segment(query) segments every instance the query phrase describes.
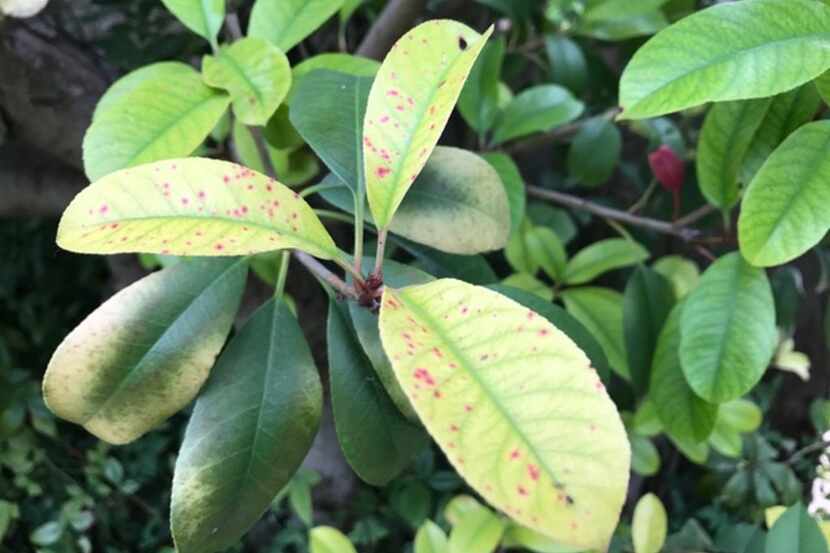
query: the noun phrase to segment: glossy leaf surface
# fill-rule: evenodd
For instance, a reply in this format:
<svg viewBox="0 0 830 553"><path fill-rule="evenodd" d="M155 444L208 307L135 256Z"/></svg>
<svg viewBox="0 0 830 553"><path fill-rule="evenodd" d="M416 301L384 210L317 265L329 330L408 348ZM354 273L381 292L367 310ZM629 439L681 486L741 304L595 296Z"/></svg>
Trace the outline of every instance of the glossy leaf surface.
<svg viewBox="0 0 830 553"><path fill-rule="evenodd" d="M711 402L720 403L743 396L759 381L771 359L778 341L777 330L775 326L775 307L770 285L763 270L752 267L736 251L722 257L712 264L703 275L698 286L687 298L681 321L681 334L680 357L685 376L693 390L702 398Z"/></svg>
<svg viewBox="0 0 830 553"><path fill-rule="evenodd" d="M196 403L177 459L172 489L171 528L179 553L210 553L223 550L235 544L269 506L276 495L288 482L308 452L318 428L322 407L322 388L310 351L297 321L285 303L272 300L260 307L230 343L220 358L207 385Z"/></svg>
<svg viewBox="0 0 830 553"><path fill-rule="evenodd" d="M628 480L629 452L625 432L615 407L585 355L567 337L539 315L494 292L458 281L446 279L398 290L385 288L380 317L381 338L397 375L422 420L460 474L490 502L522 523L566 544L591 548L605 548L616 524Z"/></svg>
<svg viewBox="0 0 830 553"><path fill-rule="evenodd" d="M681 443L697 444L706 439L711 433L714 427L718 412L718 405L707 402L697 396L687 382L680 363L679 351L681 339L680 322L684 304L678 304L672 310L659 336L651 369L649 397L666 432L671 438Z"/></svg>
<svg viewBox="0 0 830 553"><path fill-rule="evenodd" d="M586 283L608 271L633 265L648 259L650 253L643 246L630 240L622 239L606 239L592 244L577 253L567 264L564 277L566 283L571 285Z"/></svg>
<svg viewBox="0 0 830 553"><path fill-rule="evenodd" d="M820 241L830 229L830 216L826 208L830 203L830 164L827 153L830 142L830 122L822 121L805 125L786 139L761 168L748 188L744 199L738 227L741 252L752 265L765 266L782 264L799 256Z"/></svg>
<svg viewBox="0 0 830 553"><path fill-rule="evenodd" d="M685 18L659 33L640 48L624 71L620 86L620 103L624 109L623 117L643 118L666 114L710 102L768 97L794 88L817 77L830 68L830 7L814 0L751 0L716 5Z"/></svg>

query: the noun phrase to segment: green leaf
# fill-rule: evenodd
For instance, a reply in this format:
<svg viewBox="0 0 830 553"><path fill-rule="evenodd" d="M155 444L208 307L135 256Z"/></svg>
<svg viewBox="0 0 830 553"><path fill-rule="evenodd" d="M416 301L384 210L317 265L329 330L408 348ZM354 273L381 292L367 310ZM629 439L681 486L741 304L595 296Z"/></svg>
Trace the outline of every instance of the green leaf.
<svg viewBox="0 0 830 553"><path fill-rule="evenodd" d="M622 148L622 137L620 131L614 124L603 117L596 117L585 122L575 136L568 152L567 165L569 176L584 185L594 187L605 183L612 175L619 161Z"/></svg>
<svg viewBox="0 0 830 553"><path fill-rule="evenodd" d="M557 208L542 202L537 201L533 202L528 202L526 209L527 218L535 225L551 227L564 244L570 243L577 234L577 229L568 212L563 209Z"/></svg>
<svg viewBox="0 0 830 553"><path fill-rule="evenodd" d="M257 0L252 9L248 31L248 36L267 39L285 53L313 32L341 8L344 0Z"/></svg>
<svg viewBox="0 0 830 553"><path fill-rule="evenodd" d="M771 104L771 97L755 100L727 102L714 105L706 116L698 144L697 167L698 182L701 190L709 203L723 210L729 210L737 203L740 191L739 178L742 165L756 132L760 128Z"/></svg>
<svg viewBox="0 0 830 553"><path fill-rule="evenodd" d="M322 407L322 391L316 367L299 325L285 303L271 300L259 308L231 342L218 361L210 380L196 403L176 462L171 501L171 528L179 553L212 553L234 545L270 505L274 497L288 482L308 452L319 425Z"/></svg>
<svg viewBox="0 0 830 553"><path fill-rule="evenodd" d="M427 436L420 427L414 425L405 418L390 399L365 355L351 326L348 313L340 305L330 302L327 331L328 357L330 365L331 398L336 431L345 456L350 465L363 480L372 485L383 486L400 474L418 452L428 445Z"/></svg>
<svg viewBox="0 0 830 553"><path fill-rule="evenodd" d="M481 155L497 172L501 180L505 190L510 208L511 222L511 235L516 233L525 214L526 200L525 184L520 172L514 161L506 154L499 152L489 152Z"/></svg>
<svg viewBox="0 0 830 553"><path fill-rule="evenodd" d="M637 119L670 113L710 102L768 97L791 89L817 77L830 68L830 7L814 0L752 0L742 2L719 4L685 18L659 33L638 50L624 71L620 85L620 103L624 109L622 117ZM800 59L801 63L791 63L791 59Z"/></svg>
<svg viewBox="0 0 830 553"><path fill-rule="evenodd" d="M316 70L329 70L333 72L343 73L357 77L374 77L380 67L380 62L366 57L338 52L329 52L316 55L306 59L293 67L293 80L296 84L307 75Z"/></svg>
<svg viewBox="0 0 830 553"><path fill-rule="evenodd" d="M527 217L520 224L518 230L510 236L508 243L504 251L505 257L510 265L515 271L531 275L535 275L540 268L538 260L532 257L528 246L527 237L534 227Z"/></svg>
<svg viewBox="0 0 830 553"><path fill-rule="evenodd" d="M398 40L384 60L371 89L364 125L363 147L366 184L369 202L376 225L381 229L387 228L412 183L421 171L443 130L474 62L492 32L492 27L482 36L463 24L448 20L431 20L411 30Z"/></svg>
<svg viewBox="0 0 830 553"><path fill-rule="evenodd" d="M543 553L582 553L582 549L575 549L569 546L564 546L536 531L513 523L510 523L505 531L504 537L501 544L503 548L509 549L514 548L523 548L534 552Z"/></svg>
<svg viewBox="0 0 830 553"><path fill-rule="evenodd" d="M525 292L533 295L547 302L551 302L554 297L554 292L551 286L526 273L515 273L505 278L502 282L502 284Z"/></svg>
<svg viewBox="0 0 830 553"><path fill-rule="evenodd" d="M653 476L659 472L661 461L658 451L650 439L644 436L632 433L629 437L632 453L632 458L631 465L634 472L642 476Z"/></svg>
<svg viewBox="0 0 830 553"><path fill-rule="evenodd" d="M553 230L547 227L533 227L524 235L528 253L534 265L538 265L554 282L561 282L565 273L567 262L567 255L561 242Z"/></svg>
<svg viewBox="0 0 830 553"><path fill-rule="evenodd" d="M440 527L430 520L426 520L416 534L414 544L414 553L449 553L447 536Z"/></svg>
<svg viewBox="0 0 830 553"><path fill-rule="evenodd" d="M349 302L349 312L359 341L377 376L396 407L406 418L412 421L417 421L417 417L410 403L395 376L392 365L383 349L380 338L377 315L354 302ZM387 260L384 264L384 281L387 286L399 287L426 283L435 280L431 276L412 267ZM363 263L363 270L366 274L374 268L374 258L365 257Z"/></svg>
<svg viewBox="0 0 830 553"><path fill-rule="evenodd" d="M306 182L318 174L320 167L316 157L310 152L303 148L294 148L278 149L267 140L265 145L276 173L286 186L295 187ZM233 126L233 143L240 162L245 166L259 173L265 174L268 170L263 162L251 128L236 120Z"/></svg>
<svg viewBox="0 0 830 553"><path fill-rule="evenodd" d="M588 83L588 63L582 50L576 42L566 36L560 35L548 35L545 39L545 49L550 65L551 82L565 87L576 95L582 94Z"/></svg>
<svg viewBox="0 0 830 553"><path fill-rule="evenodd" d="M680 359L686 379L697 395L710 402L719 403L740 397L751 389L761 378L771 359L778 341L775 319L774 301L770 285L763 270L752 267L736 251L720 258L706 270L698 286L687 298L681 321Z"/></svg>
<svg viewBox="0 0 830 553"><path fill-rule="evenodd" d="M830 121L821 121L805 125L787 138L760 169L748 188L743 203L738 227L741 252L752 265L765 266L782 264L799 256L819 242L830 229L830 219L824 207L830 204L830 188L826 185L830 176L830 166L826 154L830 141Z"/></svg>
<svg viewBox="0 0 830 553"><path fill-rule="evenodd" d="M700 276L700 272L695 262L678 255L670 255L659 258L652 266L653 270L667 278L672 285L675 297L678 301L682 299L697 286Z"/></svg>
<svg viewBox="0 0 830 553"><path fill-rule="evenodd" d="M813 119L820 105L821 101L814 86L808 84L773 98L763 122L758 129L742 163L740 180L745 184L749 184L763 164L784 139L801 126Z"/></svg>
<svg viewBox="0 0 830 553"><path fill-rule="evenodd" d="M766 539L765 553L825 553L829 550L827 543L816 521L807 511L800 502L791 507L782 515L778 519L771 528Z"/></svg>
<svg viewBox="0 0 830 553"><path fill-rule="evenodd" d="M490 285L489 288L527 307L544 317L565 334L586 354L603 381L608 383L610 376L610 370L608 361L601 345L593 336L582 323L562 308L527 292L504 285Z"/></svg>
<svg viewBox="0 0 830 553"><path fill-rule="evenodd" d="M678 304L672 310L659 336L652 363L649 397L666 432L671 438L681 443L694 444L700 443L710 435L714 427L718 411L718 406L707 402L696 395L687 382L680 363L679 351L681 340L680 323L684 304Z"/></svg>
<svg viewBox="0 0 830 553"><path fill-rule="evenodd" d="M390 498L390 504L396 514L400 516L411 528L416 529L426 520L432 510L432 498L430 489L425 484L418 480L412 479L408 479L393 486ZM426 440L421 444L426 445Z"/></svg>
<svg viewBox="0 0 830 553"><path fill-rule="evenodd" d="M491 141L494 146L510 140L538 132L548 131L574 120L584 111L584 104L573 97L568 90L557 85L540 85L524 90L511 101L501 112L496 120Z"/></svg>
<svg viewBox="0 0 830 553"><path fill-rule="evenodd" d="M467 495L457 495L448 501L444 508L443 513L444 517L449 524L454 526L459 524L463 518L476 511L488 509L471 496Z"/></svg>
<svg viewBox="0 0 830 553"><path fill-rule="evenodd" d="M197 72L184 63L168 62L141 69L119 80L104 97L84 138L83 147L84 165L87 176L94 181L117 170L155 161L188 156L206 139L227 109L230 99L228 95L205 86Z"/></svg>
<svg viewBox="0 0 830 553"><path fill-rule="evenodd" d="M668 26L668 21L663 13L654 7L648 7L648 9L634 9L624 0L619 0L602 4L600 8L606 5L621 13L611 14L600 14L599 9L587 11L575 29L577 33L602 40L618 41L641 36L651 35ZM651 0L642 0L639 4L647 4Z"/></svg>
<svg viewBox="0 0 830 553"><path fill-rule="evenodd" d="M625 349L623 325L623 296L614 290L596 287L582 287L565 290L560 294L568 312L588 329L591 333L602 346L613 371L626 380L630 379Z"/></svg>
<svg viewBox="0 0 830 553"><path fill-rule="evenodd" d="M498 277L484 256L480 255L465 256L449 254L399 238L394 238L394 242L417 259L417 266L437 278L455 278L466 281L472 284L491 284L498 281Z"/></svg>
<svg viewBox="0 0 830 553"><path fill-rule="evenodd" d="M462 116L471 128L481 135L490 129L499 111L498 103L500 75L505 52L505 43L503 37L489 42L483 49L479 57L476 61L458 99L458 109Z"/></svg>
<svg viewBox="0 0 830 553"><path fill-rule="evenodd" d="M826 104L830 104L830 71L828 71L819 76L814 82L815 87L819 94Z"/></svg>
<svg viewBox="0 0 830 553"><path fill-rule="evenodd" d="M753 432L759 428L761 424L763 414L759 407L751 401L743 399L738 399L722 404L719 409L718 422L735 431L741 433L749 433Z"/></svg>
<svg viewBox="0 0 830 553"><path fill-rule="evenodd" d="M631 378L631 383L637 393L642 397L648 391L654 354L660 333L675 301L670 283L658 273L641 265L633 273L625 288L623 306L623 322L628 364Z"/></svg>
<svg viewBox="0 0 830 553"><path fill-rule="evenodd" d="M449 553L491 553L495 551L501 539L505 529L505 522L488 509L475 509L464 515L453 528L449 536L448 549Z"/></svg>
<svg viewBox="0 0 830 553"><path fill-rule="evenodd" d="M275 112L287 94L291 86L291 69L288 59L279 49L263 39L250 37L238 40L231 45L223 47L216 56L205 56L203 60L203 79L206 84L213 87L225 89L231 94L234 114L243 124L264 126Z"/></svg>
<svg viewBox="0 0 830 553"><path fill-rule="evenodd" d="M488 501L521 523L569 545L601 549L606 546L619 516L628 481L629 451L625 431L614 406L587 358L569 338L539 315L494 292L459 281L447 279L401 289L385 288L380 315L381 338L396 374L422 421L459 473Z"/></svg>
<svg viewBox="0 0 830 553"><path fill-rule="evenodd" d="M656 495L649 493L640 498L635 508L632 523L632 536L635 553L659 553L664 545L667 533L668 522L665 508L660 500Z"/></svg>
<svg viewBox="0 0 830 553"><path fill-rule="evenodd" d="M308 204L285 186L263 175L229 162L202 158L188 158L155 163L116 172L92 184L79 193L64 212L58 231L57 244L70 251L105 254L137 252L182 255L245 255L286 248L297 248L324 259L331 259L341 255L327 231Z"/></svg>
<svg viewBox="0 0 830 553"><path fill-rule="evenodd" d="M156 426L190 402L206 379L216 356L224 343L242 294L247 271L245 263L237 259L183 261L145 277L117 293L98 308L67 336L55 352L44 377L43 392L48 407L58 416L82 425L101 439L118 444L130 442Z"/></svg>
<svg viewBox="0 0 830 553"><path fill-rule="evenodd" d="M335 528L322 526L312 529L309 534L310 549L310 553L357 553L354 547L348 539L348 538Z"/></svg>
<svg viewBox="0 0 830 553"><path fill-rule="evenodd" d="M209 41L212 45L216 46L216 39L224 21L225 11L225 0L161 0L166 8L170 11L190 30Z"/></svg>
<svg viewBox="0 0 830 553"><path fill-rule="evenodd" d="M644 247L636 242L625 239L607 239L594 243L580 251L568 262L565 272L565 283L572 285L586 283L609 271L637 264L648 259L650 253Z"/></svg>
<svg viewBox="0 0 830 553"><path fill-rule="evenodd" d="M32 533L29 538L32 544L39 546L48 546L56 544L60 539L63 534L64 529L61 523L56 521L51 521L38 526Z"/></svg>
<svg viewBox="0 0 830 553"><path fill-rule="evenodd" d="M294 127L335 175L353 190L358 190L362 185L362 173L363 167L361 139L366 106L372 81L372 77L359 77L326 70L317 70L304 77L297 85L290 106L290 118Z"/></svg>
<svg viewBox="0 0 830 553"><path fill-rule="evenodd" d="M427 245L448 253L467 255L504 248L507 243L511 222L511 214L506 191L498 174L490 164L474 153L456 148L440 146L435 148L427 163L402 202L389 229L393 232L419 243Z"/></svg>

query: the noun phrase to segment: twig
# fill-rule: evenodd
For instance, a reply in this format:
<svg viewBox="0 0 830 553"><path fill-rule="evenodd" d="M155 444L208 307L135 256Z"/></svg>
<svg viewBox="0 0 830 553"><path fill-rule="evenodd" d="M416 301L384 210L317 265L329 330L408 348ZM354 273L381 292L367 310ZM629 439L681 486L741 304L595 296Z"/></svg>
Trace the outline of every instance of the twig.
<svg viewBox="0 0 830 553"><path fill-rule="evenodd" d="M709 204L706 204L682 217L678 218L675 222L675 225L680 226L689 226L695 223L701 219L718 210L716 207Z"/></svg>
<svg viewBox="0 0 830 553"><path fill-rule="evenodd" d="M356 54L375 59L382 59L395 42L413 25L426 6L426 0L390 0L379 17L375 22L358 48Z"/></svg>
<svg viewBox="0 0 830 553"><path fill-rule="evenodd" d="M552 190L545 189L529 185L526 190L530 196L555 202L573 208L582 210L608 219L623 222L635 226L678 237L685 241L692 241L700 237L702 233L696 229L667 222L660 220L639 216L623 211L603 206L575 196Z"/></svg>
<svg viewBox="0 0 830 553"><path fill-rule="evenodd" d="M329 284L345 297L353 299L357 299L357 295L354 289L329 270L315 258L304 252L294 249L293 254L294 258L311 272Z"/></svg>

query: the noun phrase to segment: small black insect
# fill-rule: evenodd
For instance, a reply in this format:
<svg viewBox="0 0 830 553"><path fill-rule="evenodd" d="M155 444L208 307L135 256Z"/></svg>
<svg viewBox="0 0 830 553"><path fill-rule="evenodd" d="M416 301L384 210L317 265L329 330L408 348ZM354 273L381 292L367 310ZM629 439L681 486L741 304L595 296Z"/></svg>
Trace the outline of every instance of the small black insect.
<svg viewBox="0 0 830 553"><path fill-rule="evenodd" d="M458 40L459 47L462 51L467 49L468 45L468 44L464 37L459 37L459 42Z"/></svg>

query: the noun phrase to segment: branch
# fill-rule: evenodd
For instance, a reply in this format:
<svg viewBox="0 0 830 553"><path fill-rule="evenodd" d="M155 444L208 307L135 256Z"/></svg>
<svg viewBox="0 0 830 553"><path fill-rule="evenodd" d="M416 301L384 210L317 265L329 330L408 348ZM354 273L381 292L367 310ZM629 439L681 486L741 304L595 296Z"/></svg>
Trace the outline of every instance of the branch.
<svg viewBox="0 0 830 553"><path fill-rule="evenodd" d="M526 187L529 196L547 200L573 208L583 210L598 216L640 227L677 237L687 242L692 241L702 236L702 232L696 229L650 218L638 216L634 214L600 205L578 197L552 190L545 189L530 185Z"/></svg>
<svg viewBox="0 0 830 553"><path fill-rule="evenodd" d="M294 258L309 270L313 274L324 280L345 297L353 299L357 299L358 297L353 287L349 286L338 277L330 271L321 263L318 260L306 253L298 250L293 251Z"/></svg>
<svg viewBox="0 0 830 553"><path fill-rule="evenodd" d="M426 7L426 0L390 0L380 16L373 25L355 53L359 55L375 59L381 60L393 45L404 33L410 29Z"/></svg>

